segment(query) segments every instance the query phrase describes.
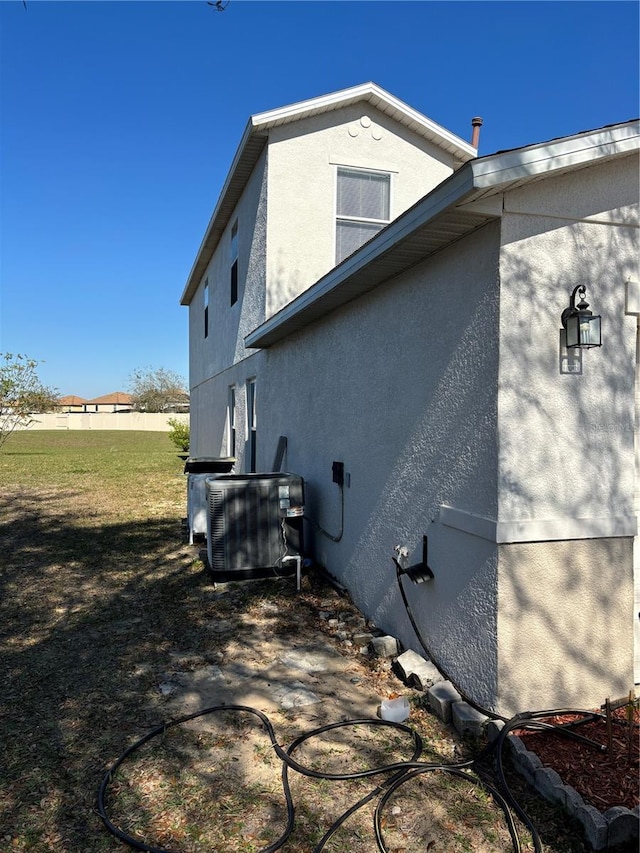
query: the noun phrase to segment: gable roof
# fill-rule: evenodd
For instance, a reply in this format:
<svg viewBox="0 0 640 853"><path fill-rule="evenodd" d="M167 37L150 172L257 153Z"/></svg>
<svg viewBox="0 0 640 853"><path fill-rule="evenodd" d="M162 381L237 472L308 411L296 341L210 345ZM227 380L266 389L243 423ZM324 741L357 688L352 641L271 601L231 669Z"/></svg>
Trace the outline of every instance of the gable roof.
<svg viewBox="0 0 640 853"><path fill-rule="evenodd" d="M114 392L85 402L92 404L115 405L130 405L132 401L131 395L121 392Z"/></svg>
<svg viewBox="0 0 640 853"><path fill-rule="evenodd" d="M475 159L467 163L356 251L245 338L245 346L249 348L268 347L346 303L353 300L501 215L501 195L507 190L553 176L558 176L640 150L640 121L635 120Z"/></svg>
<svg viewBox="0 0 640 853"><path fill-rule="evenodd" d="M464 163L476 156L477 150L471 145L400 100L372 82L360 85L251 116L246 127L191 270L180 301L184 305L189 305L226 226L266 143L271 128L295 122L305 118L330 112L358 102L365 102L409 129L453 155L456 160Z"/></svg>
<svg viewBox="0 0 640 853"><path fill-rule="evenodd" d="M72 406L83 405L88 402L85 398L80 397L76 395L67 395L59 398L58 403L63 406Z"/></svg>

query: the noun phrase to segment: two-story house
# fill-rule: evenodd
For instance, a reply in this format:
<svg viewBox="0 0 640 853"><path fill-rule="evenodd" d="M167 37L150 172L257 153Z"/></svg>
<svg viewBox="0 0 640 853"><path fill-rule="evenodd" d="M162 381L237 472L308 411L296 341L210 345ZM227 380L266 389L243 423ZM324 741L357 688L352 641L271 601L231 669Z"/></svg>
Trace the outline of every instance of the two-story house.
<svg viewBox="0 0 640 853"><path fill-rule="evenodd" d="M270 471L280 436L287 436L286 469L305 477L309 547L315 559L348 588L362 612L421 652L399 591L393 560L400 545L411 563L420 562L425 535L434 579L418 584L401 577L418 629L435 659L471 699L508 714L526 708L599 705L608 696L626 694L634 681L634 629L638 626L637 427L640 402L636 341L640 302L638 267L638 122L628 122L487 156L374 85L368 84L252 117L247 125L181 299L189 308L192 456L237 456L239 471ZM582 285L601 326L602 342L582 304ZM589 338L571 339L580 322ZM574 312L564 329L570 301Z"/></svg>

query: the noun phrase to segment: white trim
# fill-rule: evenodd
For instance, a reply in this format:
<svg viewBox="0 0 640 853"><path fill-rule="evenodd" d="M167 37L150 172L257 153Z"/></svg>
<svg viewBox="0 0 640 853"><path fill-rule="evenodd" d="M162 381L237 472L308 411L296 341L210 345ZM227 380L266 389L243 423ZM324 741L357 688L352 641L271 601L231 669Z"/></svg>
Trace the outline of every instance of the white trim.
<svg viewBox="0 0 640 853"><path fill-rule="evenodd" d="M551 519L531 519L508 521L501 521L442 504L439 509L439 519L445 525L471 534L498 544L557 541L576 539L592 539L626 537L634 537L637 533L637 516L574 518L570 517Z"/></svg>
<svg viewBox="0 0 640 853"><path fill-rule="evenodd" d="M253 115L250 120L251 126L256 130L261 130L298 120L305 117L331 111L347 104L365 100L381 111L390 115L398 121L409 125L417 132L455 149L451 153L472 158L477 155L477 149L467 142L431 120L421 113L372 82L368 82L356 86Z"/></svg>
<svg viewBox="0 0 640 853"><path fill-rule="evenodd" d="M458 162L467 162L478 155L476 148L373 83L369 82L361 85L251 116L244 131L188 277L180 301L184 306L190 304L203 269L207 266L225 227L234 210L245 187L248 173L255 167L263 147L267 143L270 128L307 117L324 113L360 101L366 101L383 113L448 153Z"/></svg>
<svg viewBox="0 0 640 853"><path fill-rule="evenodd" d="M631 280L626 281L626 300L625 313L628 315L640 316L640 282Z"/></svg>
<svg viewBox="0 0 640 853"><path fill-rule="evenodd" d="M602 129L537 145L480 158L471 163L474 175L474 185L479 188L491 187L512 181L532 177L577 165L584 165L604 157L623 154L639 149L640 125L637 121L624 124Z"/></svg>
<svg viewBox="0 0 640 853"><path fill-rule="evenodd" d="M349 169L386 174L398 174L400 170L398 166L385 167L380 167L378 159L369 161L360 159L356 162L346 161L343 156L334 155L330 155L328 161L330 165Z"/></svg>
<svg viewBox="0 0 640 853"><path fill-rule="evenodd" d="M381 230L392 221L393 201L393 194L395 181L393 173L378 168L372 169L361 166L350 166L336 163L334 170L335 181L334 200L334 249L333 256L337 266L344 258L337 260L338 223L351 223L376 226ZM388 219L378 219L338 214L338 199L340 170L344 172L354 172L366 175L374 175L388 178Z"/></svg>
<svg viewBox="0 0 640 853"><path fill-rule="evenodd" d="M337 290L346 279L368 266L407 236L465 197L473 188L473 174L463 166L418 203L388 225L374 238L326 274L314 284L245 337L245 348L258 348L271 345L268 339L272 333L276 333L292 319L321 301L325 296ZM334 190L334 211L336 206ZM335 181L337 187L337 169Z"/></svg>

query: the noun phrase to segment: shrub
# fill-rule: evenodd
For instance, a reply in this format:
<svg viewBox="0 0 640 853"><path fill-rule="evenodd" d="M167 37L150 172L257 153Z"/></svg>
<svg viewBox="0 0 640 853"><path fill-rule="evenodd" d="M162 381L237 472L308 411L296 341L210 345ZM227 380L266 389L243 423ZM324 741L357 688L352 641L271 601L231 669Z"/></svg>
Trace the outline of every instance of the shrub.
<svg viewBox="0 0 640 853"><path fill-rule="evenodd" d="M188 423L185 423L175 418L169 418L168 423L171 428L168 434L170 439L178 449L184 452L188 452L190 444L190 428Z"/></svg>

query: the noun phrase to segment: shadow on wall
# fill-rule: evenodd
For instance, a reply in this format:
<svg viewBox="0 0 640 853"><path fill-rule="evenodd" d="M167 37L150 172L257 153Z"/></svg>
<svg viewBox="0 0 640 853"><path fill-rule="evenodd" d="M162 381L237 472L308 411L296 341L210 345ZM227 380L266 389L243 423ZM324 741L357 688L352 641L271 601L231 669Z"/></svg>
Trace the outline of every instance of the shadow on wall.
<svg viewBox="0 0 640 853"><path fill-rule="evenodd" d="M446 361L425 330L425 345L434 348L429 372L437 377L428 388L422 375L396 429L400 450L388 465L384 452L372 447L371 469L389 471L389 475L364 497L366 523L341 576L361 608L383 626L412 642L399 602L391 560L393 545L406 544L418 549L422 534L428 533L436 578L433 584L413 591L419 625L444 665L478 701L487 701L500 677L499 696L516 703L523 677L519 666L525 652L504 629L510 643L504 643L496 614L497 600L513 626L528 626L528 655L542 673L535 683L549 694L575 696L587 681L617 688L631 650L630 598L632 586L629 538L595 548L589 539L582 560L566 560L566 573L552 586L505 560L499 564L480 539L458 531L453 534L437 521L440 503L471 511L488 503L479 501L492 458L497 476L493 506L487 506L487 516L509 521L633 515L633 424L635 319L624 316L625 282L636 250L631 229L567 223L536 234L535 254L529 249L527 232L503 249L500 312L502 327L498 393L486 382L493 375L498 384L495 294L468 294L475 302ZM586 283L596 311L603 314L603 348L586 353L583 375L560 374L558 355L559 318L576 283ZM557 568L560 548L552 543L545 559ZM465 556L463 543L456 554L452 536L462 543L473 539ZM478 381L487 388L484 404L478 402ZM401 375L404 365L402 348L394 361ZM497 635L501 661L492 653ZM411 431L404 424L414 416Z"/></svg>

